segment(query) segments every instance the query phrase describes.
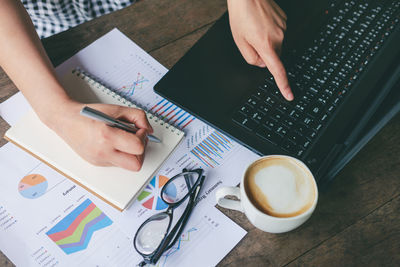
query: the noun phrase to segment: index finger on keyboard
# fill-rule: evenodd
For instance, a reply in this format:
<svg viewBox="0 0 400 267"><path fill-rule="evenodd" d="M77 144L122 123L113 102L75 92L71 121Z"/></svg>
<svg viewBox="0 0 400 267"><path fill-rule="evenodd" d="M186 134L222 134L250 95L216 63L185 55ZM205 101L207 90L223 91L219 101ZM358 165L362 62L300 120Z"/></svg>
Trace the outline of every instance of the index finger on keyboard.
<svg viewBox="0 0 400 267"><path fill-rule="evenodd" d="M278 87L282 94L285 98L286 99L290 101L294 99L294 97L290 87L286 73L286 71L280 59L274 50L270 50L272 51L264 52L260 53L260 55L265 63L266 63L268 70L270 71L274 78Z"/></svg>

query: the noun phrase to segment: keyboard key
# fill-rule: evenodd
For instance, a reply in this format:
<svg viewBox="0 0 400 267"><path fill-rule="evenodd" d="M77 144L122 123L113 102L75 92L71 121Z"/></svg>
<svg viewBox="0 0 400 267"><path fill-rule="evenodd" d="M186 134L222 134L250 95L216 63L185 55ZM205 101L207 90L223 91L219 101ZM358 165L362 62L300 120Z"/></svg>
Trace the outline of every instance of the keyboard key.
<svg viewBox="0 0 400 267"><path fill-rule="evenodd" d="M326 123L329 117L329 113L326 113L322 115L320 119L320 122L325 123Z"/></svg>
<svg viewBox="0 0 400 267"><path fill-rule="evenodd" d="M289 116L296 120L301 120L302 116L300 112L297 110L293 109L289 114Z"/></svg>
<svg viewBox="0 0 400 267"><path fill-rule="evenodd" d="M316 132L311 130L308 135L304 136L307 138L311 140L315 138L317 134Z"/></svg>
<svg viewBox="0 0 400 267"><path fill-rule="evenodd" d="M258 122L252 119L247 117L247 116L240 112L236 112L232 118L235 122L241 125L247 129L251 131L256 129L258 126Z"/></svg>
<svg viewBox="0 0 400 267"><path fill-rule="evenodd" d="M245 119L242 123L243 126L249 130L254 131L258 126L258 125L254 120L250 119Z"/></svg>
<svg viewBox="0 0 400 267"><path fill-rule="evenodd" d="M335 107L336 106L332 105L327 108L327 112L332 113L335 109Z"/></svg>
<svg viewBox="0 0 400 267"><path fill-rule="evenodd" d="M259 101L259 99L255 98L257 97L251 96L252 97L248 98L247 103L249 105L252 107L258 106L257 105Z"/></svg>
<svg viewBox="0 0 400 267"><path fill-rule="evenodd" d="M341 99L340 97L335 97L333 101L332 102L336 107L339 103Z"/></svg>
<svg viewBox="0 0 400 267"><path fill-rule="evenodd" d="M249 116L249 117L257 123L259 124L263 120L264 116L261 112L256 111Z"/></svg>
<svg viewBox="0 0 400 267"><path fill-rule="evenodd" d="M272 90L272 94L277 98L274 100L280 99L278 100L285 101L286 101L283 97L281 92L280 92L279 88L275 87L273 91Z"/></svg>
<svg viewBox="0 0 400 267"><path fill-rule="evenodd" d="M275 133L280 134L278 135L285 136L288 132L288 128L283 125L279 125L281 126L277 126L275 130Z"/></svg>
<svg viewBox="0 0 400 267"><path fill-rule="evenodd" d="M264 84L260 86L259 85L259 89L260 89L265 92L269 92L268 91L271 86L271 84L267 83L265 84Z"/></svg>
<svg viewBox="0 0 400 267"><path fill-rule="evenodd" d="M271 97L272 96L267 96L266 100L265 98L265 103L271 106L273 106L277 103L276 102L275 98Z"/></svg>
<svg viewBox="0 0 400 267"><path fill-rule="evenodd" d="M283 118L283 114L280 112L276 112L276 111L270 115L270 119L271 118L277 121L282 121Z"/></svg>
<svg viewBox="0 0 400 267"><path fill-rule="evenodd" d="M287 113L289 111L290 107L289 105L283 103L279 103L276 108L278 110L282 112L283 113Z"/></svg>
<svg viewBox="0 0 400 267"><path fill-rule="evenodd" d="M308 116L305 116L302 121L302 123L303 123L308 126L309 126L313 123L313 119Z"/></svg>
<svg viewBox="0 0 400 267"><path fill-rule="evenodd" d="M287 139L293 142L298 145L304 143L306 139L302 136L296 133L297 132L293 132L291 133L290 133L285 137L289 138Z"/></svg>
<svg viewBox="0 0 400 267"><path fill-rule="evenodd" d="M247 119L246 115L244 115L244 114L240 112L236 112L233 117L233 119L232 117L233 121L238 122L236 123L242 124L245 119Z"/></svg>
<svg viewBox="0 0 400 267"><path fill-rule="evenodd" d="M303 148L305 149L309 147L311 143L310 140L309 140L305 138L300 141L302 142L298 142L298 145Z"/></svg>
<svg viewBox="0 0 400 267"><path fill-rule="evenodd" d="M295 108L299 109L301 112L304 112L307 106L307 103L301 100L300 100L295 104Z"/></svg>
<svg viewBox="0 0 400 267"><path fill-rule="evenodd" d="M316 93L317 95L319 91L318 90L316 85L314 84L311 86L310 87L308 91L311 93L315 95Z"/></svg>
<svg viewBox="0 0 400 267"><path fill-rule="evenodd" d="M323 125L321 122L318 122L316 123L311 127L317 132L322 129Z"/></svg>
<svg viewBox="0 0 400 267"><path fill-rule="evenodd" d="M243 114L247 115L251 113L252 111L253 113L253 108L250 106L246 104L245 104L239 109Z"/></svg>
<svg viewBox="0 0 400 267"><path fill-rule="evenodd" d="M304 153L305 149L301 148L300 148L298 149L297 149L296 153L295 153L297 157L301 157Z"/></svg>
<svg viewBox="0 0 400 267"><path fill-rule="evenodd" d="M308 108L307 113L313 115L311 116L317 117L321 114L323 110L323 107L322 103L318 102L311 104Z"/></svg>
<svg viewBox="0 0 400 267"><path fill-rule="evenodd" d="M294 120L288 117L286 117L283 119L283 123L290 128L292 128L295 124Z"/></svg>
<svg viewBox="0 0 400 267"><path fill-rule="evenodd" d="M261 90L257 90L257 92L255 94L256 97L262 101L264 101L266 97L266 93L265 92Z"/></svg>
<svg viewBox="0 0 400 267"><path fill-rule="evenodd" d="M266 105L262 104L260 106L259 104L257 111L258 111L265 115L266 114L270 112L270 107Z"/></svg>
<svg viewBox="0 0 400 267"><path fill-rule="evenodd" d="M308 135L309 130L310 131L309 129L310 128L305 125L301 123L296 123L294 128L293 128L298 134L303 135L303 136Z"/></svg>
<svg viewBox="0 0 400 267"><path fill-rule="evenodd" d="M360 78L367 66L374 58L390 35L398 27L399 17L400 1L389 1L385 2L344 0L333 3L326 13L326 23L321 30L305 49L291 54L287 70L287 75L295 97L294 101L288 102L283 98L272 76L268 73L264 83L250 96L246 100L235 115L233 120L248 129L253 131L264 139L279 145L293 155L300 157L309 149L338 107L349 93L356 81Z"/></svg>
<svg viewBox="0 0 400 267"><path fill-rule="evenodd" d="M297 151L297 147L295 143L289 140L285 140L282 146L283 148L284 149L289 152L294 153Z"/></svg>
<svg viewBox="0 0 400 267"><path fill-rule="evenodd" d="M271 131L269 128L265 127L260 127L257 131L256 133L257 135L265 140L267 140L272 143L276 145L279 145L282 141L283 140L282 136L279 135Z"/></svg>
<svg viewBox="0 0 400 267"><path fill-rule="evenodd" d="M270 119L267 119L264 123L265 126L272 130L276 125L276 121L272 119L268 118Z"/></svg>

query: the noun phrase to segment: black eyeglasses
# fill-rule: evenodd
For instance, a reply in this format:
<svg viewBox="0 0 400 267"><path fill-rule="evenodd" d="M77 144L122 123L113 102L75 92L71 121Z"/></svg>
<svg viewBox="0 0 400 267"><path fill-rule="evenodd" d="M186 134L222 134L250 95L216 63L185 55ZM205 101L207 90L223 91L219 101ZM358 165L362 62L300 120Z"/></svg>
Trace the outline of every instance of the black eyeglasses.
<svg viewBox="0 0 400 267"><path fill-rule="evenodd" d="M138 266L144 266L147 264L156 264L164 252L171 248L179 238L189 218L195 204L197 197L204 182L203 169L189 170L183 169L183 172L171 178L163 187L161 191L161 199L168 205L168 209L164 212L159 213L152 216L143 223L139 228L134 238L133 243L136 250L144 259ZM173 219L173 210L182 204L189 196L189 199L181 217L179 218L174 227L170 230Z"/></svg>

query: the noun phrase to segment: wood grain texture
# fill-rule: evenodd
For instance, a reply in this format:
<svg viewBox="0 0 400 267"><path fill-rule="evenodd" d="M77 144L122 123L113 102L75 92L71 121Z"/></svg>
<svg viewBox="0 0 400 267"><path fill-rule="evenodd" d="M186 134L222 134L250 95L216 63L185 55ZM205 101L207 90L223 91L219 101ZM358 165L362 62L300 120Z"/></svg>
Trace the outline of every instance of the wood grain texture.
<svg viewBox="0 0 400 267"><path fill-rule="evenodd" d="M0 267L9 267L14 266L2 252L0 250Z"/></svg>
<svg viewBox="0 0 400 267"><path fill-rule="evenodd" d="M365 217L331 238L322 243L316 248L311 250L290 263L288 266L340 266L344 264L354 266L400 266L400 212L392 212L400 210L400 197L397 197L386 203Z"/></svg>
<svg viewBox="0 0 400 267"><path fill-rule="evenodd" d="M43 40L43 43L54 65L57 65L65 60L80 50L112 29L116 27L133 40L146 51L151 51L164 46L214 21L222 15L226 10L226 0L200 1L168 0L147 0L145 1L140 1L126 8L92 20L77 27Z"/></svg>
<svg viewBox="0 0 400 267"><path fill-rule="evenodd" d="M355 224L361 222L373 211L378 212L384 204L389 202L393 199L400 196L400 181L399 177L400 169L400 137L397 133L400 129L400 113L349 163L330 186L326 192L321 192L318 205L311 219L299 228L289 233L275 235L261 232L248 223L244 216L234 211L225 212L228 216L232 218L250 232L236 248L221 262L220 266L238 266L242 265L255 266L262 266L266 264L270 266L280 266L288 264L299 256L317 249L325 242L348 228L352 230ZM354 245L358 247L357 240L347 235L349 246ZM320 266L338 266L333 262L324 261ZM313 254L316 259L306 258L311 261L319 265L318 259L319 254ZM376 244L383 252L388 243ZM392 212L399 213L396 209L388 211L388 215ZM400 224L397 224L397 231L400 231ZM351 260L345 257L343 263ZM308 265L306 259L301 265ZM366 239L369 233L365 230ZM386 255L382 253L382 260ZM340 259L344 255L337 255ZM388 256L392 256L389 251Z"/></svg>
<svg viewBox="0 0 400 267"><path fill-rule="evenodd" d="M338 176L326 192L321 192L318 206L312 218L299 228L289 233L277 235L262 232L254 228L240 212L221 210L250 233L220 262L219 266L271 266L294 265L327 266L350 265L399 265L400 237L399 211L400 200L400 113L354 158ZM188 1L184 0L145 0L122 10L99 18L42 41L54 64L57 65L113 28L117 27L164 65L169 68L202 36L214 21L226 11L225 0ZM18 90L0 69L0 103ZM10 262L0 253L0 266L12 266ZM8 126L4 121L0 119L0 135L3 135ZM0 147L5 142L1 140Z"/></svg>

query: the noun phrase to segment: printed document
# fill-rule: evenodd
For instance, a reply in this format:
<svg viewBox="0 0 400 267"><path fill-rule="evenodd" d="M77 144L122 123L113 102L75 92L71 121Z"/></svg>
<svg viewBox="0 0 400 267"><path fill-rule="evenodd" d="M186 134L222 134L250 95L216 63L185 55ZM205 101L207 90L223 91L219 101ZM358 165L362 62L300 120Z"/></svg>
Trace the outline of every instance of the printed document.
<svg viewBox="0 0 400 267"><path fill-rule="evenodd" d="M141 223L152 215L168 208L159 196L160 188L172 177L186 168L204 168L206 177L205 182L197 204L183 234L177 244L163 255L158 265L163 266L214 266L242 239L246 232L215 208L215 190L222 186L233 186L239 183L245 167L258 156L200 120L154 93L153 87L168 70L164 67L119 31L115 29L82 50L57 68L57 72L60 77L72 69L78 67L85 71L116 92L128 98L180 128L185 132L185 139L172 155L163 165L131 207L122 213L113 209L97 198L63 177L47 166L9 144L0 149L0 154L8 160L6 165L1 158L0 171L10 177L0 178L0 186L4 192L0 191L0 249L16 263L23 261L30 263L49 259L61 265L80 260L103 265L124 265L129 261L138 263L141 259L133 248L132 239ZM77 232L69 229L73 229L71 219L76 218L89 207L102 217L101 221L86 220L87 227L80 225L83 230ZM12 124L18 115L8 115L16 111L4 102L0 107L0 115ZM36 198L24 197L21 192L26 191L30 194L35 194ZM23 102L20 98L9 101ZM15 156L4 156L14 152ZM38 178L32 179L34 174L38 174Z"/></svg>

